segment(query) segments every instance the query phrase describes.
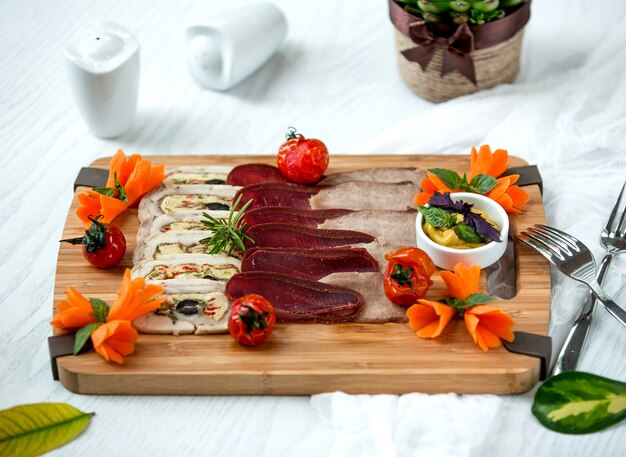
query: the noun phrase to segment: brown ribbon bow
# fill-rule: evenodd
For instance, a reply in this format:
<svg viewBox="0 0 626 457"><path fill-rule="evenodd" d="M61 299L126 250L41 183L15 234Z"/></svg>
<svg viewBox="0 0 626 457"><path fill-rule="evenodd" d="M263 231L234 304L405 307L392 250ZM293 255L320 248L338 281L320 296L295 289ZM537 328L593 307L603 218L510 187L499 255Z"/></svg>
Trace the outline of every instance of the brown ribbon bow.
<svg viewBox="0 0 626 457"><path fill-rule="evenodd" d="M473 60L470 54L474 49L474 36L467 24L459 25L453 35L448 38L437 36L429 29L427 23L421 19L409 24L409 37L417 46L401 52L408 60L419 63L420 67L425 71L437 48L443 49L443 63L441 71L441 77L456 70L469 79L475 85L477 85Z"/></svg>

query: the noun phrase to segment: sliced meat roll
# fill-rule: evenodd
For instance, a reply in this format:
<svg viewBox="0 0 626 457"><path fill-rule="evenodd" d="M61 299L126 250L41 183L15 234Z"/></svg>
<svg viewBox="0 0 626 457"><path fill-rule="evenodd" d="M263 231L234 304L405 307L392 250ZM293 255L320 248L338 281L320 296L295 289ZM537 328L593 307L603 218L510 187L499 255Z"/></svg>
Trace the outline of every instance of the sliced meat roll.
<svg viewBox="0 0 626 457"><path fill-rule="evenodd" d="M153 219L146 219L141 223L137 233L137 240L138 246L149 241L152 237L168 233L187 234L189 233L209 235L209 231L202 222L205 219L202 213L195 211L186 211L187 210L160 216ZM229 212L225 211L205 211L209 214L217 218L228 218Z"/></svg>
<svg viewBox="0 0 626 457"><path fill-rule="evenodd" d="M164 334L203 334L224 333L228 331L227 324L230 313L230 303L224 292L224 282L214 282L207 285L194 287L173 285L165 287L163 296L166 300L160 308L135 320L133 324L141 333Z"/></svg>
<svg viewBox="0 0 626 457"><path fill-rule="evenodd" d="M188 233L182 232L172 232L162 233L149 238L143 244L138 246L134 251L133 260L135 264L139 263L146 260L163 259L171 258L172 256L185 255L209 254L211 248L200 241L211 236L212 231L193 231Z"/></svg>
<svg viewBox="0 0 626 457"><path fill-rule="evenodd" d="M140 222L157 217L164 214L168 214L182 210L191 210L200 212L213 211L230 211L233 199L239 188L231 186L221 185L185 185L176 187L162 187L146 195L140 202L138 214Z"/></svg>
<svg viewBox="0 0 626 457"><path fill-rule="evenodd" d="M241 263L239 259L222 255L214 255L199 254L195 255L186 255L172 256L166 259L150 260L137 264L132 271L134 277L144 277L147 281L165 286L169 285L183 287L198 285L209 285L216 281L226 281L240 271Z"/></svg>
<svg viewBox="0 0 626 457"><path fill-rule="evenodd" d="M185 185L224 185L232 167L218 166L196 167L198 166L188 166L172 169L168 169L162 184L165 187L175 187Z"/></svg>

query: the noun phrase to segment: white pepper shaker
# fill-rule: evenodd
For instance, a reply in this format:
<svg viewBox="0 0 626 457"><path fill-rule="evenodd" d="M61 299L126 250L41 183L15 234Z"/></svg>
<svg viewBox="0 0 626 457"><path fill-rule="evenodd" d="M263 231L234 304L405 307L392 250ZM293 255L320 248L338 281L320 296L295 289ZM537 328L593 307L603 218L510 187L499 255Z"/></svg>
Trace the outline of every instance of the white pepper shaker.
<svg viewBox="0 0 626 457"><path fill-rule="evenodd" d="M89 129L94 135L104 138L111 138L121 135L130 129L136 111L139 85L139 42L133 34L121 25L111 22L104 22L85 27L73 36L66 44L64 50L66 71L72 93L79 110Z"/></svg>
<svg viewBox="0 0 626 457"><path fill-rule="evenodd" d="M281 45L287 33L287 23L283 12L272 3L257 3L240 7L217 15L208 20L205 24L189 27L186 32L187 62L189 71L196 82L204 88L222 90L229 89L253 73L267 61Z"/></svg>

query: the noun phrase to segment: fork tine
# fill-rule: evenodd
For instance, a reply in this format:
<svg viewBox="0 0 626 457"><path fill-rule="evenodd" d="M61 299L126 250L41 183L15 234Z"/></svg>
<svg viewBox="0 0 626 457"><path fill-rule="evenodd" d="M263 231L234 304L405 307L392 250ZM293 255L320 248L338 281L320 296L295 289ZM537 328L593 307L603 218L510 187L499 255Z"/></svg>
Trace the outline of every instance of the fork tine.
<svg viewBox="0 0 626 457"><path fill-rule="evenodd" d="M534 234L527 232L523 232L524 235L537 244L540 244L543 248L548 250L551 255L563 261L565 260L565 256L563 252L556 246L544 237L540 237ZM571 257L572 253L568 251L567 256Z"/></svg>
<svg viewBox="0 0 626 457"><path fill-rule="evenodd" d="M572 255L570 247L565 241L560 238L555 236L547 231L538 229L533 227L527 229L530 233L542 239L547 244L551 242L556 244L560 249L566 251L568 255Z"/></svg>
<svg viewBox="0 0 626 457"><path fill-rule="evenodd" d="M622 237L626 236L626 207L625 205L622 215L619 226L616 230L617 235ZM625 188L626 188L626 182L625 182L621 192L620 195L620 201Z"/></svg>
<svg viewBox="0 0 626 457"><path fill-rule="evenodd" d="M526 232L522 232L515 237L525 244L531 247L550 261L552 261L552 254L546 249L543 246L536 243L527 236L530 235Z"/></svg>
<svg viewBox="0 0 626 457"><path fill-rule="evenodd" d="M541 224L535 224L535 226L539 232L546 231L552 234L560 239L565 242L576 251L579 252L581 251L580 245L582 244L579 240L568 234L564 232L553 227L548 226Z"/></svg>
<svg viewBox="0 0 626 457"><path fill-rule="evenodd" d="M621 232L624 228L622 227L626 221L626 208L622 216L619 226L613 228L616 217L626 188L626 181L621 190L617 200L613 208L608 221L606 225L606 230L610 233Z"/></svg>

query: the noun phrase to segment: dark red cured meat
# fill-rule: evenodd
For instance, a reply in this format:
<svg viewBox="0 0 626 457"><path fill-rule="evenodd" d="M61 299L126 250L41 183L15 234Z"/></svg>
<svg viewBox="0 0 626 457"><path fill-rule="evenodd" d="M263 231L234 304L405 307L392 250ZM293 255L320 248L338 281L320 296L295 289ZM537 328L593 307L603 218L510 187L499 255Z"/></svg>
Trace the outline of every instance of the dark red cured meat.
<svg viewBox="0 0 626 457"><path fill-rule="evenodd" d="M313 249L318 249L352 245L364 243L370 243L376 239L372 236L361 232L346 230L318 229L287 224L262 224L250 227L246 231L246 235L250 237L255 242L245 241L246 248L259 247L290 248Z"/></svg>
<svg viewBox="0 0 626 457"><path fill-rule="evenodd" d="M342 248L314 250L275 248L254 248L246 251L241 264L241 272L255 271L274 272L316 280L337 272L378 272L378 262L363 248Z"/></svg>
<svg viewBox="0 0 626 457"><path fill-rule="evenodd" d="M280 173L280 171L277 167L265 164L253 163L239 165L233 168L227 177L226 184L236 186L245 186L262 183L289 183L290 181Z"/></svg>
<svg viewBox="0 0 626 457"><path fill-rule="evenodd" d="M352 212L351 210L341 209L307 210L302 210L285 207L267 207L265 208L259 208L245 212L245 222L250 226L268 223L284 223L306 227L316 228L320 224L324 223L326 220L342 216Z"/></svg>
<svg viewBox="0 0 626 457"><path fill-rule="evenodd" d="M306 322L329 323L348 322L355 319L363 307L364 299L360 293L349 288L321 283L316 281L276 273L260 272L249 272L233 275L226 285L225 293L229 300L235 300L245 295L253 293L261 295L271 302L276 312L277 320L281 322Z"/></svg>
<svg viewBox="0 0 626 457"><path fill-rule="evenodd" d="M321 188L318 186L305 186L292 184L278 183L272 183L268 184L257 184L244 187L238 191L234 198L234 202L241 195L241 201L239 206L241 206L250 200L254 200L248 208L249 210L263 207L287 207L305 210L311 210L309 200L312 196L318 193Z"/></svg>

